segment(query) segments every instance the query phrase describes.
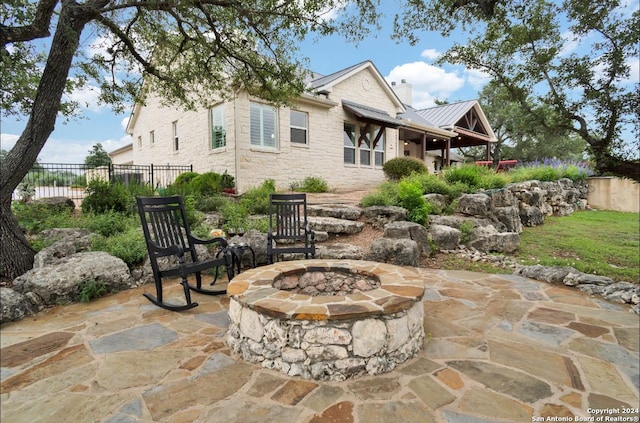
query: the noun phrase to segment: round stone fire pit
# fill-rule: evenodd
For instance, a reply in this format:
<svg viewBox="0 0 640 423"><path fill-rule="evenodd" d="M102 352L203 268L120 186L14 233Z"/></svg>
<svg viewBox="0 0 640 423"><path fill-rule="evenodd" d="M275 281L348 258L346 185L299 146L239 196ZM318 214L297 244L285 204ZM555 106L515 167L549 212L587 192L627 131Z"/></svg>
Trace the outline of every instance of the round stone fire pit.
<svg viewBox="0 0 640 423"><path fill-rule="evenodd" d="M354 260L301 260L278 263L245 271L234 278L228 286L230 327L226 337L227 344L246 361L257 363L288 375L320 380L338 381L359 375L384 373L414 356L421 348L424 339L422 298L424 291L423 282L413 270L389 264Z"/></svg>

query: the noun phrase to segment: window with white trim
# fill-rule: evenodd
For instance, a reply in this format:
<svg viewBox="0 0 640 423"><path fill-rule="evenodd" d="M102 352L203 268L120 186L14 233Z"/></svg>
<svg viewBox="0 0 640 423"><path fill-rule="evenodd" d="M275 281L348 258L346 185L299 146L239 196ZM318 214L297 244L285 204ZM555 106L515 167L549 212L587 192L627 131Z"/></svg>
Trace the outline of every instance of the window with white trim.
<svg viewBox="0 0 640 423"><path fill-rule="evenodd" d="M356 164L356 148L355 139L356 131L355 125L345 122L343 131L344 147L344 164Z"/></svg>
<svg viewBox="0 0 640 423"><path fill-rule="evenodd" d="M155 134L154 130L153 130L149 132L149 139L150 145L153 145L155 142Z"/></svg>
<svg viewBox="0 0 640 423"><path fill-rule="evenodd" d="M226 132L225 127L224 104L219 106L215 107L210 110L211 134L211 149L222 148L226 146Z"/></svg>
<svg viewBox="0 0 640 423"><path fill-rule="evenodd" d="M138 136L137 139L137 145L140 149L142 146L142 136Z"/></svg>
<svg viewBox="0 0 640 423"><path fill-rule="evenodd" d="M179 144L178 127L178 123L179 122L176 121L172 122L173 142L173 150L178 152L179 148Z"/></svg>
<svg viewBox="0 0 640 423"><path fill-rule="evenodd" d="M386 133L385 128L379 128L375 133L374 141L376 139L380 130L382 133L375 147L374 152L374 157L375 155L374 162L375 166L383 166L385 161L384 162L385 152L385 144L386 142L385 137Z"/></svg>
<svg viewBox="0 0 640 423"><path fill-rule="evenodd" d="M250 103L250 141L252 146L276 149L278 148L277 115L277 109L268 105L257 103Z"/></svg>
<svg viewBox="0 0 640 423"><path fill-rule="evenodd" d="M371 166L371 145L370 132L366 131L366 127L360 126L360 135L358 139L360 166Z"/></svg>
<svg viewBox="0 0 640 423"><path fill-rule="evenodd" d="M301 144L307 144L308 124L308 115L307 113L294 110L291 110L290 115L290 138L292 143Z"/></svg>

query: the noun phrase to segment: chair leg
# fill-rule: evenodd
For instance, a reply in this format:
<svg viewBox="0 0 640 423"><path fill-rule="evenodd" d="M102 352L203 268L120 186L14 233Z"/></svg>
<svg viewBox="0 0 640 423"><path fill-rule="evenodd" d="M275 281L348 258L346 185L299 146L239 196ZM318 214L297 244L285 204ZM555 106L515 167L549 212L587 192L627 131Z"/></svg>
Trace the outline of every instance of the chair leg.
<svg viewBox="0 0 640 423"><path fill-rule="evenodd" d="M192 302L191 300L190 293L185 279L180 283L183 287L185 294L186 304L171 304L163 302L163 294L162 283L160 280L156 280L156 288L157 298L147 292L142 295L151 302L157 306L171 311L184 311L198 306L198 302Z"/></svg>
<svg viewBox="0 0 640 423"><path fill-rule="evenodd" d="M190 285L185 279L185 287L192 291L203 294L208 295L222 295L226 294L226 289L217 290L213 290L207 289L202 288L202 279L200 273L196 273L196 286ZM215 284L215 278L214 281Z"/></svg>

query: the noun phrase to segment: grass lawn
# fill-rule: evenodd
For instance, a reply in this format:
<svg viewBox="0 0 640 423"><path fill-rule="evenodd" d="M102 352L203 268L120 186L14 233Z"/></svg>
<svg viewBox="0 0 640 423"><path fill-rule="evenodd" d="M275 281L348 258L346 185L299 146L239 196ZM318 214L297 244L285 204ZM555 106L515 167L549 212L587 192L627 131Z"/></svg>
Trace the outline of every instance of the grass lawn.
<svg viewBox="0 0 640 423"><path fill-rule="evenodd" d="M524 265L540 264L546 266L570 266L582 272L606 276L618 281L640 283L640 218L638 214L609 211L580 211L564 217L546 217L543 225L532 227L526 227L521 235L521 241L519 251L509 257ZM499 268L490 263L469 261L451 254L440 254L430 259L426 266L447 269L463 269L473 271L492 273L512 273L511 269Z"/></svg>
<svg viewBox="0 0 640 423"><path fill-rule="evenodd" d="M521 236L521 246L515 257L521 264L539 264L547 266L571 266L582 272L595 274L609 277L617 281L640 282L640 222L638 213L629 213L609 211L580 211L564 217L547 217L543 225L525 229Z"/></svg>

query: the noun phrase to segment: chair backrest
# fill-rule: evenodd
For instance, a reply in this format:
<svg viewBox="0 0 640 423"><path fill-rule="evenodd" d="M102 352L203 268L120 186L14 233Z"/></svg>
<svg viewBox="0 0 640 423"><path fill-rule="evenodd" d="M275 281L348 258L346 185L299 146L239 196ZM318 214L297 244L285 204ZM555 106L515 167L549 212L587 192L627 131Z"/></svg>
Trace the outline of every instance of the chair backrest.
<svg viewBox="0 0 640 423"><path fill-rule="evenodd" d="M306 194L270 194L270 225L269 229L271 234L274 239L291 239L293 240L306 238L307 215L306 200Z"/></svg>
<svg viewBox="0 0 640 423"><path fill-rule="evenodd" d="M136 199L145 239L152 264L156 264L156 259L173 254L158 250L174 246L182 247L186 257L188 251L193 262L197 261L194 243L190 237L190 230L183 201L180 196L171 196L169 197L137 197Z"/></svg>

